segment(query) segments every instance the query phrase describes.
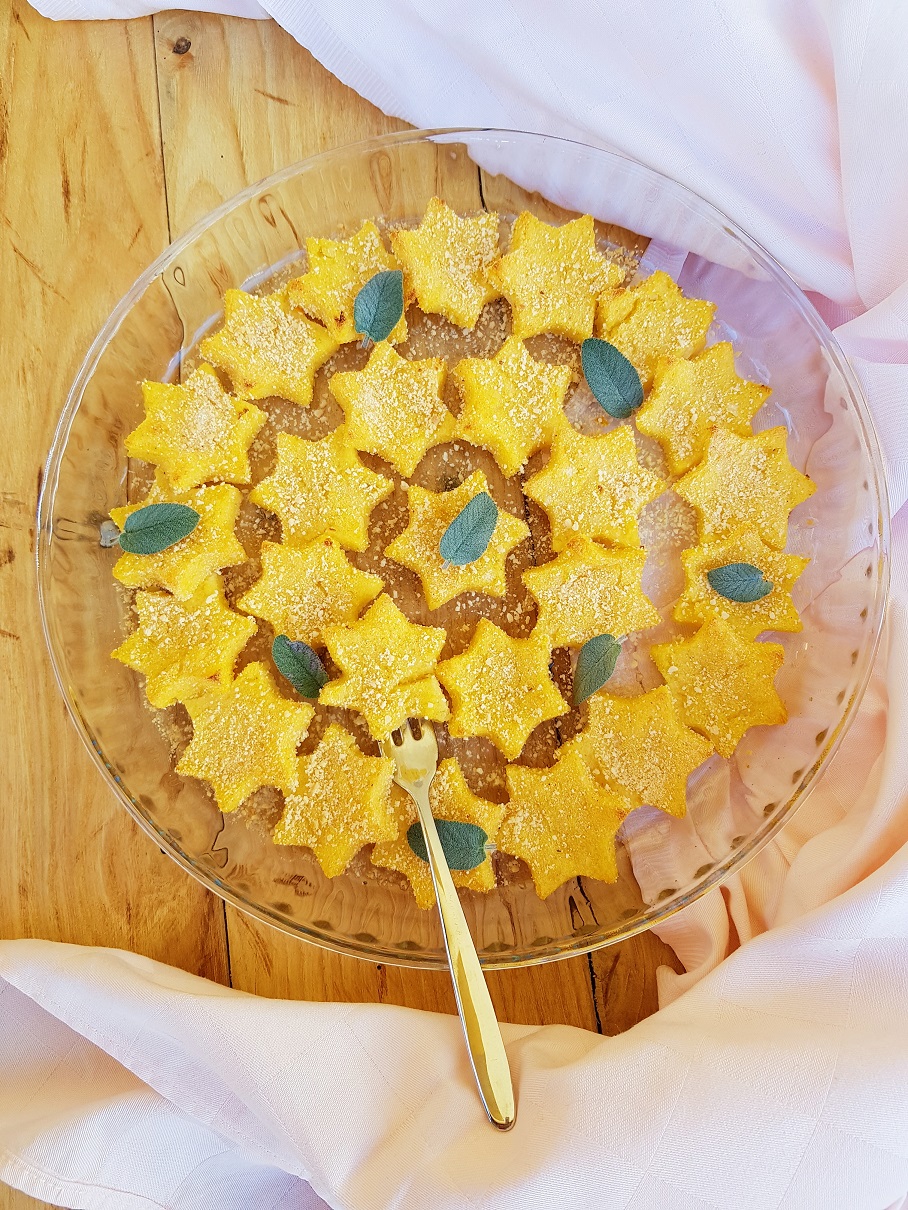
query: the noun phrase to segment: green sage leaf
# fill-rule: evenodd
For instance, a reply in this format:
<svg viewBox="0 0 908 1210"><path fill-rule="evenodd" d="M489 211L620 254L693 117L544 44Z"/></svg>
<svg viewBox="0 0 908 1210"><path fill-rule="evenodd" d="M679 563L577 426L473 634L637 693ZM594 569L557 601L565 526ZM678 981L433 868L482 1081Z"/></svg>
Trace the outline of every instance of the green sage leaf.
<svg viewBox="0 0 908 1210"><path fill-rule="evenodd" d="M130 514L119 537L119 545L125 552L146 555L158 553L174 545L190 534L199 523L200 514L189 506L177 503L163 502L146 506Z"/></svg>
<svg viewBox="0 0 908 1210"><path fill-rule="evenodd" d="M745 562L727 564L707 572L707 579L713 590L726 599L739 603L753 603L768 595L773 589L773 584L765 580L759 568Z"/></svg>
<svg viewBox="0 0 908 1210"><path fill-rule="evenodd" d="M612 635L604 634L592 638L586 642L580 650L574 673L573 696L574 704L578 705L589 698L608 681L614 671L621 648L620 644Z"/></svg>
<svg viewBox="0 0 908 1210"><path fill-rule="evenodd" d="M439 553L446 562L459 566L469 565L485 553L497 523L498 509L488 492L481 492L472 498L450 523L439 541Z"/></svg>
<svg viewBox="0 0 908 1210"><path fill-rule="evenodd" d="M626 419L641 406L643 399L643 390L638 373L632 364L616 347L605 340L597 338L588 338L581 343L581 355L583 371L590 389L600 406L611 416L617 419Z"/></svg>
<svg viewBox="0 0 908 1210"><path fill-rule="evenodd" d="M378 272L357 293L354 303L354 321L357 332L375 342L386 340L402 318L404 309L403 276L401 269Z"/></svg>
<svg viewBox="0 0 908 1210"><path fill-rule="evenodd" d="M456 821L436 819L436 826L447 863L451 870L462 871L471 870L482 864L487 855L485 849L488 837L484 830L477 825ZM417 820L407 830L407 841L412 851L422 860L428 862L428 853L421 823Z"/></svg>
<svg viewBox="0 0 908 1210"><path fill-rule="evenodd" d="M272 644L272 657L278 670L302 696L313 699L318 697L321 688L329 678L321 660L312 648L304 642L291 640L284 634L275 637Z"/></svg>

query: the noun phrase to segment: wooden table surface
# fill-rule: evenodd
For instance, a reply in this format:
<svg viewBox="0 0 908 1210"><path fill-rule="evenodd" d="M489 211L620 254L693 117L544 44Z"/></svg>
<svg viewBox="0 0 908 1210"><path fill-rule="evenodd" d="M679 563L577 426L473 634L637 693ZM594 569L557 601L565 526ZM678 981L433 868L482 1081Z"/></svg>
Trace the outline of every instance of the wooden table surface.
<svg viewBox="0 0 908 1210"><path fill-rule="evenodd" d="M51 23L20 0L0 0L0 373L3 438L0 442L0 771L0 938L30 937L129 949L241 989L271 997L379 1001L450 1012L454 1003L447 975L376 965L320 950L249 919L193 882L144 835L102 784L70 723L52 677L37 616L34 565L35 507L43 463L66 392L87 347L116 301L159 251L212 208L248 184L316 151L402 128L334 78L276 24L177 12L129 22ZM655 1010L655 967L676 960L651 933L620 945L543 967L490 974L491 993L501 1019L526 1023L566 1023L614 1035ZM37 1204L0 1185L0 1210Z"/></svg>

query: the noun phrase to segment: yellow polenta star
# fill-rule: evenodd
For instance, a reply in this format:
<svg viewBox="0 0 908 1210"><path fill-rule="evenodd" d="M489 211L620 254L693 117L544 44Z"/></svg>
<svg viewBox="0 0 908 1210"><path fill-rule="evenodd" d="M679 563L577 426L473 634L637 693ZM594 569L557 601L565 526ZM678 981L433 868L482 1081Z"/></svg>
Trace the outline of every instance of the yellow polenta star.
<svg viewBox="0 0 908 1210"><path fill-rule="evenodd" d="M530 535L527 524L499 507L497 523L485 552L472 563L461 566L446 563L440 554L439 543L450 523L476 495L489 491L483 471L477 470L457 488L441 493L430 492L411 484L408 491L409 525L385 550L385 555L418 573L421 578L428 606L432 611L464 591L473 590L502 598L506 592L506 562L509 552Z"/></svg>
<svg viewBox="0 0 908 1210"><path fill-rule="evenodd" d="M343 427L320 440L312 441L279 432L277 439L277 464L275 470L249 493L250 501L277 514L281 521L284 542L297 545L306 544L323 535L333 537L346 548L362 552L367 547L369 517L374 507L392 493L394 486L391 480L365 467L347 442Z"/></svg>
<svg viewBox="0 0 908 1210"><path fill-rule="evenodd" d="M366 221L357 233L346 240L306 238L308 270L304 275L288 283L286 293L288 302L323 323L337 342L344 343L358 339L354 316L354 302L359 290L377 273L398 268L396 260L384 247L378 229L373 222ZM402 317L388 338L394 344L407 339L407 320Z"/></svg>
<svg viewBox="0 0 908 1210"><path fill-rule="evenodd" d="M702 349L716 308L714 304L698 299L687 299L669 275L657 270L641 283L626 290L606 292L600 301L596 316L596 335L616 346L635 367L645 388L649 386L658 363L663 358L690 357Z"/></svg>
<svg viewBox="0 0 908 1210"><path fill-rule="evenodd" d="M463 329L473 328L484 305L497 296L497 291L488 281L488 268L497 255L499 225L497 213L483 213L473 217L461 218L437 197L431 199L417 229L393 231L390 236L391 244L420 307L425 313L439 313Z"/></svg>
<svg viewBox="0 0 908 1210"><path fill-rule="evenodd" d="M266 414L246 400L237 399L225 392L213 368L204 364L190 374L183 384L168 384L145 381L142 386L146 418L124 439L127 454L161 467L176 490L185 490L209 482L248 483L250 478L248 451L250 444L267 419Z"/></svg>
<svg viewBox="0 0 908 1210"><path fill-rule="evenodd" d="M345 414L347 438L355 448L382 457L404 476L410 475L430 447L452 439L455 431L455 419L443 402L442 395L447 371L445 362L440 357L411 361L400 356L390 344L382 342L375 345L364 370L335 373L329 381L329 388Z"/></svg>
<svg viewBox="0 0 908 1210"><path fill-rule="evenodd" d="M429 797L433 816L437 819L473 824L485 832L490 841L495 841L504 813L504 806L480 798L472 793L456 760L450 757L441 762L430 786ZM397 839L374 845L372 860L376 866L397 870L408 879L419 907L427 910L435 904L435 896L429 865L415 853L408 843L407 830L417 819L416 808L410 796L395 786L392 790L392 802L399 821ZM487 854L481 864L470 870L452 870L452 878L456 886L486 893L495 887L495 875L491 859Z"/></svg>
<svg viewBox="0 0 908 1210"><path fill-rule="evenodd" d="M545 332L557 333L579 343L592 335L597 296L618 284L624 276L623 269L608 260L597 250L593 220L588 214L559 226L549 226L525 211L514 223L508 252L490 267L489 280L511 305L513 333L520 339Z"/></svg>
<svg viewBox="0 0 908 1210"><path fill-rule="evenodd" d="M325 328L289 307L284 290L259 297L232 288L225 294L225 320L220 330L202 341L200 347L201 355L229 374L238 393L254 399L278 396L305 407L312 403L314 377L317 370L337 350L338 342Z"/></svg>
<svg viewBox="0 0 908 1210"><path fill-rule="evenodd" d="M664 363L655 370L652 390L635 416L637 426L640 431L659 440L665 453L670 473L677 475L684 473L704 458L712 431L719 427L728 428L744 438L752 433L750 422L771 392L769 387L744 380L735 371L734 350L729 342L721 342L709 347L690 360L681 359Z"/></svg>
<svg viewBox="0 0 908 1210"><path fill-rule="evenodd" d="M111 518L122 531L128 515L153 503L174 502L190 506L201 517L193 531L174 545L158 553L145 555L123 552L112 569L114 577L128 587L165 588L184 601L192 597L202 582L215 572L246 561L246 552L234 535L234 527L242 500L240 491L231 485L218 485L181 492L174 491L162 472L158 471L155 483L144 501L111 510Z"/></svg>
<svg viewBox="0 0 908 1210"><path fill-rule="evenodd" d="M227 606L220 577L213 576L203 581L193 596L183 602L164 592L137 592L135 603L138 619L137 627L112 654L115 659L146 675L146 697L152 705L160 708L198 696L211 687L213 680L225 685L231 681L237 656L256 629L255 620L237 614Z"/></svg>
<svg viewBox="0 0 908 1210"><path fill-rule="evenodd" d="M572 537L581 535L629 547L639 546L638 515L643 506L660 494L664 487L659 478L638 464L634 436L629 426L622 425L600 437L587 437L567 426L556 435L548 464L525 484L525 494L545 508L551 524L553 549L560 552Z"/></svg>
<svg viewBox="0 0 908 1210"><path fill-rule="evenodd" d="M324 686L319 696L321 704L358 710L365 718L374 739L383 739L410 717L442 721L448 718L448 706L434 673L446 636L444 629L417 625L408 621L389 595L383 594L370 607L362 618L351 626L331 626L324 628L324 641L341 675Z"/></svg>
<svg viewBox="0 0 908 1210"><path fill-rule="evenodd" d="M523 581L539 605L538 628L548 634L554 646L580 646L592 637L603 634L618 636L657 625L662 619L641 590L641 578L646 557L642 549L605 549L586 537L577 537L570 540L562 552L552 561L523 573Z"/></svg>
<svg viewBox="0 0 908 1210"><path fill-rule="evenodd" d="M786 709L774 686L774 678L784 660L784 650L780 645L746 640L728 623L716 619L708 622L691 638L653 646L650 654L676 700L686 724L707 736L722 757L730 757L746 731L755 725L774 725L787 721Z"/></svg>
<svg viewBox="0 0 908 1210"><path fill-rule="evenodd" d="M229 686L211 688L203 695L184 703L193 723L193 737L176 767L178 773L209 782L221 812L234 811L253 792L263 786L273 786L287 794L296 788L298 779L296 748L306 735L314 710L312 706L287 700L279 692L265 664L254 662L247 665Z"/></svg>
<svg viewBox="0 0 908 1210"><path fill-rule="evenodd" d="M674 486L674 490L694 507L699 517L701 539L724 537L741 528L757 533L765 543L778 550L784 549L787 539L789 511L813 494L815 486L809 478L791 466L786 451L787 429L778 426L744 438L728 430L719 429L712 436L704 462L689 472Z"/></svg>
<svg viewBox="0 0 908 1210"><path fill-rule="evenodd" d="M355 622L363 608L383 590L383 582L378 576L360 571L351 564L334 538L323 536L302 547L291 546L265 541L262 547L262 576L237 602L237 608L268 621L277 633L313 646L320 644L325 626Z"/></svg>
<svg viewBox="0 0 908 1210"><path fill-rule="evenodd" d="M802 623L790 595L791 588L809 562L807 558L776 551L766 545L755 534L740 529L726 538L706 543L682 552L681 559L686 577L686 587L673 609L677 621L701 623L716 617L728 622L745 638L752 639L765 630L796 632L802 630ZM727 599L713 589L707 577L710 571L736 563L747 563L759 569L765 581L772 584L772 591L754 602L738 602Z"/></svg>
<svg viewBox="0 0 908 1210"><path fill-rule="evenodd" d="M544 363L532 358L519 338L509 337L493 358L465 358L451 372L462 393L463 406L459 419L459 434L467 441L490 450L505 475L514 475L534 452L551 443L555 433L568 424L563 408L564 398L572 378L569 366Z"/></svg>
<svg viewBox="0 0 908 1210"><path fill-rule="evenodd" d="M351 735L338 724L330 724L312 753L298 759L298 788L285 796L285 810L273 833L277 845L304 845L311 848L327 877L335 877L344 871L352 858L366 844L391 840L397 833L397 817L391 803L391 787L394 765L391 759L364 755Z"/></svg>
<svg viewBox="0 0 908 1210"><path fill-rule="evenodd" d="M615 882L617 878L615 836L632 803L595 781L577 751L566 745L554 767L543 769L510 764L506 771L510 799L496 842L500 850L523 859L529 866L538 895L544 899L565 882L575 877L586 876L606 882Z"/></svg>
<svg viewBox="0 0 908 1210"><path fill-rule="evenodd" d="M564 747L576 747L594 776L628 795L634 806L647 804L680 818L686 813L686 785L688 776L713 753L710 741L685 725L668 685L632 697L617 697L598 692L590 700L588 721L577 736Z"/></svg>
<svg viewBox="0 0 908 1210"><path fill-rule="evenodd" d="M513 639L488 619L481 618L469 645L463 653L439 664L436 673L451 699L452 709L449 730L452 736L485 736L492 740L509 761L519 756L530 734L538 724L566 713L569 708L550 677L551 643L544 633L536 630L526 639Z"/></svg>

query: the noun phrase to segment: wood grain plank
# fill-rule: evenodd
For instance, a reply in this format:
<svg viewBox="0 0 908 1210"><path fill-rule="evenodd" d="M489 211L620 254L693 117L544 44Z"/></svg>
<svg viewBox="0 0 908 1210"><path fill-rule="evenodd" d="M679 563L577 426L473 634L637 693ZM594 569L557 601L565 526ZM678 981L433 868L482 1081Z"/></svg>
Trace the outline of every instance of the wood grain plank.
<svg viewBox="0 0 908 1210"><path fill-rule="evenodd" d="M597 1028L607 1035L619 1034L658 1009L656 969L664 964L679 972L683 969L675 953L652 932L645 932L619 944L601 949L576 962L587 961L593 989ZM505 215L516 215L526 208L552 224L564 223L572 214L538 194L527 191L505 177L491 174L481 168L480 177L484 206ZM626 229L597 221L597 236L629 250L634 257L642 256L649 240ZM529 500L527 517L537 552L545 559L549 543L548 525L538 505ZM572 355L579 373L579 359L565 342L565 347L558 351L558 361ZM540 343L533 353L545 359L550 351ZM555 666L556 675L567 676L563 663ZM530 463L525 478L538 468L536 463Z"/></svg>
<svg viewBox="0 0 908 1210"><path fill-rule="evenodd" d="M593 952L588 958L593 984L596 1013L600 1032L610 1036L619 1034L658 1010L656 970L661 966L666 966L679 973L684 969L673 950L652 932L647 931L618 944Z"/></svg>
<svg viewBox="0 0 908 1210"><path fill-rule="evenodd" d="M0 897L0 936L30 936L132 949L216 978L227 977L223 915L216 900L198 888L152 845L104 788L66 715L46 657L35 605L34 512L42 463L71 378L103 319L137 274L167 242L151 21L89 25L47 22L26 4L15 2L0 14L0 113L4 114L0 185L0 292L9 305L0 334L0 374L14 388L6 394L6 424L17 436L0 447L0 638L5 675L0 683L0 715L3 719L2 801L17 808L0 812L0 850L5 856Z"/></svg>
<svg viewBox="0 0 908 1210"><path fill-rule="evenodd" d="M0 292L7 306L0 330L0 375L6 385L4 424L16 438L0 443L0 657L0 716L4 721L0 759L0 849L4 860L0 888L0 937L32 937L126 948L224 982L227 976L224 911L216 898L198 887L150 842L104 787L67 716L50 669L37 615L34 563L34 514L43 461L70 381L103 319L141 270L168 243L151 21L53 24L24 3L0 4ZM0 1208L18 1210L45 1204L0 1184Z"/></svg>
<svg viewBox="0 0 908 1210"><path fill-rule="evenodd" d="M173 237L246 185L321 150L405 128L405 124L387 116L340 83L273 21L252 22L200 13L170 12L155 16L154 21L167 192Z"/></svg>
<svg viewBox="0 0 908 1210"><path fill-rule="evenodd" d="M341 1002L371 1001L449 1013L457 1012L450 980L447 971L414 970L342 956L280 935L238 912L230 916L231 970L235 987L269 997ZM586 957L551 965L488 973L488 983L499 1020L525 1024L567 1024L596 1030L597 1011ZM613 1020L624 1002L613 998Z"/></svg>
<svg viewBox="0 0 908 1210"><path fill-rule="evenodd" d="M155 18L155 38L169 215L175 236L223 200L280 167L333 144L347 142L396 129L400 126L349 93L276 24L243 22L205 14L165 13ZM268 996L332 999L376 999L374 968L300 943L227 907L233 985Z"/></svg>
<svg viewBox="0 0 908 1210"><path fill-rule="evenodd" d="M27 1195L0 1182L0 1210L36 1210L40 1207L48 1207L48 1203L36 1200Z"/></svg>
<svg viewBox="0 0 908 1210"><path fill-rule="evenodd" d="M389 118L344 87L274 22L246 22L206 14L164 13L154 19L168 208L174 236L251 182L319 150L402 128L403 124ZM234 986L263 995L330 1000L378 1000L379 985L374 966L309 946L261 924L228 906L226 911L230 945L231 973Z"/></svg>

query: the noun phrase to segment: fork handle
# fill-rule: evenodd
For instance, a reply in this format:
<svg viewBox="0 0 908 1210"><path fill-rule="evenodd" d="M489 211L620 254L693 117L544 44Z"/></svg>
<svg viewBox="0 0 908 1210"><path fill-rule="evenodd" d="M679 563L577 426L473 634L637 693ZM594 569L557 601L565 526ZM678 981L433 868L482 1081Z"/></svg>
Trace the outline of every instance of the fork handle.
<svg viewBox="0 0 908 1210"><path fill-rule="evenodd" d="M471 1063L485 1109L492 1123L504 1131L515 1125L516 1109L510 1070L499 1026L479 960L444 853L428 800L428 787L407 787L417 806L424 835L458 1009L463 1027Z"/></svg>

